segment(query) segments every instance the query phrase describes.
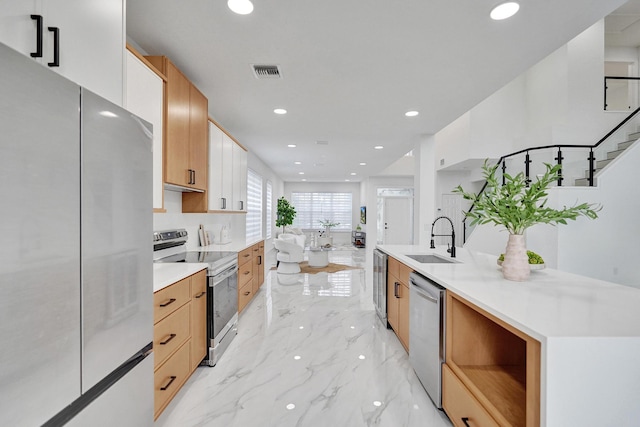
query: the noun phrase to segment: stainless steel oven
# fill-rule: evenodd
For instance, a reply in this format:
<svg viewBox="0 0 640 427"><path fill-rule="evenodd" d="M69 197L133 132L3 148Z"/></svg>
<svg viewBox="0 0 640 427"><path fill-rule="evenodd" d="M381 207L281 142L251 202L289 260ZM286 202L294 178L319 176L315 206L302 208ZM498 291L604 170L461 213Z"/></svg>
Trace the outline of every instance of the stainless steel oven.
<svg viewBox="0 0 640 427"><path fill-rule="evenodd" d="M186 251L184 246L189 236L185 230L169 230L154 233L154 262L173 262L204 263L208 264L207 275L208 284L207 291L207 337L209 350L201 365L214 366L237 334L238 314L238 275L237 252L217 251Z"/></svg>

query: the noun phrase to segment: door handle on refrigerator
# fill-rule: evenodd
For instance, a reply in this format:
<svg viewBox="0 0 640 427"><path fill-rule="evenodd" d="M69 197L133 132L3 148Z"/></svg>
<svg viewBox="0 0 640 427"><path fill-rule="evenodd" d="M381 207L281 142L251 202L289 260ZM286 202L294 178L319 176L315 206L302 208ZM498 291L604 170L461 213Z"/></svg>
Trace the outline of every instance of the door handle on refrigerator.
<svg viewBox="0 0 640 427"><path fill-rule="evenodd" d="M50 67L58 67L59 65L59 51L60 39L59 28L57 27L48 27L48 30L53 33L53 38L54 38L53 42L54 44L53 61L48 63L49 68Z"/></svg>
<svg viewBox="0 0 640 427"><path fill-rule="evenodd" d="M30 53L30 56L34 58L43 57L43 17L40 15L30 15L31 19L36 20L36 51Z"/></svg>

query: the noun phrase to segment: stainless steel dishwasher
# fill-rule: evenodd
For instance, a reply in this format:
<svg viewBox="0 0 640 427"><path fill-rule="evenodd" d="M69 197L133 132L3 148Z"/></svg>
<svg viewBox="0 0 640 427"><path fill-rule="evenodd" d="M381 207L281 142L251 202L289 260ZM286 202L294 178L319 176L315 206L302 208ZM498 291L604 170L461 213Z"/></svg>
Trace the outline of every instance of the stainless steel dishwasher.
<svg viewBox="0 0 640 427"><path fill-rule="evenodd" d="M442 409L442 365L445 360L445 303L444 299L445 289L431 280L416 273L410 273L410 335L409 352L410 362L420 381L436 407Z"/></svg>

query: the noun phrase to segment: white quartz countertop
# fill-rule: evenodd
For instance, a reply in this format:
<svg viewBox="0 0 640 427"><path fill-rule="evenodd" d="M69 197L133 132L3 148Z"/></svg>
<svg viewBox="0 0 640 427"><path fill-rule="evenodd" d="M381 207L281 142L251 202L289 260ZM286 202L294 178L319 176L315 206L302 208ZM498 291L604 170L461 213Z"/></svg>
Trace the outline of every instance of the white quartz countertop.
<svg viewBox="0 0 640 427"><path fill-rule="evenodd" d="M192 275L208 267L208 264L204 263L154 263L154 287L153 291L156 292L176 282Z"/></svg>
<svg viewBox="0 0 640 427"><path fill-rule="evenodd" d="M589 278L549 268L532 272L528 282L515 282L504 279L500 268L496 263L496 256L467 250L462 248L456 248L456 263L444 264L432 264L420 263L406 256L408 254L435 254L450 257L443 246L434 250L421 246L399 245L377 245L378 249L397 259L411 268L538 340L545 341L549 338L572 337L640 337L640 289Z"/></svg>
<svg viewBox="0 0 640 427"><path fill-rule="evenodd" d="M215 244L207 246L199 247L198 250L206 252L227 252L225 251L234 252L239 252L261 241L260 239L256 241L233 241L227 244Z"/></svg>

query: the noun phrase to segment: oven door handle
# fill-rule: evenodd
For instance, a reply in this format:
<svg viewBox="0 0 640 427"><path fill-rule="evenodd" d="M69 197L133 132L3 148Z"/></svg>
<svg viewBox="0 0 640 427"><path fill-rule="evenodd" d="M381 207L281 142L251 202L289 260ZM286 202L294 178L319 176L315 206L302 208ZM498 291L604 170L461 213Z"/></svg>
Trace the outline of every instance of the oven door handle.
<svg viewBox="0 0 640 427"><path fill-rule="evenodd" d="M214 286L220 283L229 277L235 274L237 274L237 265L234 265L220 273L212 277L213 285L211 286Z"/></svg>

